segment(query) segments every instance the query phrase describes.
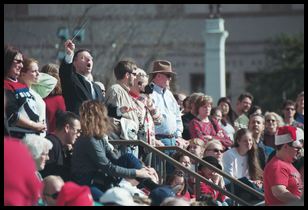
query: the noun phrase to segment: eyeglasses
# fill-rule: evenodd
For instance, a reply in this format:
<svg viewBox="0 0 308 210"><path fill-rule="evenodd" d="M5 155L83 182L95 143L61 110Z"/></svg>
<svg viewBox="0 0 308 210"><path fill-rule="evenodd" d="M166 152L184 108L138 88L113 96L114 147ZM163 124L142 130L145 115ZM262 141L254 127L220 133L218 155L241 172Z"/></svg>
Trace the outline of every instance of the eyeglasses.
<svg viewBox="0 0 308 210"><path fill-rule="evenodd" d="M216 153L220 152L221 153L225 152L223 150L215 149L210 149L207 151L212 151Z"/></svg>
<svg viewBox="0 0 308 210"><path fill-rule="evenodd" d="M294 111L296 109L292 108L285 108L286 111Z"/></svg>
<svg viewBox="0 0 308 210"><path fill-rule="evenodd" d="M82 130L80 129L75 129L74 127L70 126L74 131L76 135L77 133L77 135L82 133Z"/></svg>
<svg viewBox="0 0 308 210"><path fill-rule="evenodd" d="M23 60L19 59L14 59L13 61L17 64L23 63Z"/></svg>
<svg viewBox="0 0 308 210"><path fill-rule="evenodd" d="M272 123L277 121L273 119L267 119L266 122L272 122Z"/></svg>
<svg viewBox="0 0 308 210"><path fill-rule="evenodd" d="M296 147L291 144L294 142L290 142L289 144L288 142L288 145L296 150L296 152L298 152L302 150L302 148L300 147Z"/></svg>
<svg viewBox="0 0 308 210"><path fill-rule="evenodd" d="M57 199L57 198L59 194L59 192L55 192L57 193L50 194L44 193L45 196L48 196L54 198L52 199Z"/></svg>

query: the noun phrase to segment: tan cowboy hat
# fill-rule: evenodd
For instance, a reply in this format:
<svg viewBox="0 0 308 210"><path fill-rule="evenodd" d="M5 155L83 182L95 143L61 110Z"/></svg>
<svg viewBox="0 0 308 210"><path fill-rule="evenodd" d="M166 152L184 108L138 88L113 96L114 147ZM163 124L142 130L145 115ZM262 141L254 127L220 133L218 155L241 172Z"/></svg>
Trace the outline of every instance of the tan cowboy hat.
<svg viewBox="0 0 308 210"><path fill-rule="evenodd" d="M162 73L166 73L175 75L176 73L172 71L171 62L164 60L157 60L153 62L153 71L148 74Z"/></svg>

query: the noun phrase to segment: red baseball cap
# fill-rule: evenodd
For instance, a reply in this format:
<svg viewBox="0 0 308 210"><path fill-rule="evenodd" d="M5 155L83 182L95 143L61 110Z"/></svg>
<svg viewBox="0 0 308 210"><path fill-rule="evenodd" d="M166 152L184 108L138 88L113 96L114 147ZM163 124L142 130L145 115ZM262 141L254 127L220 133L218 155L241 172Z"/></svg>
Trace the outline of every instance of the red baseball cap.
<svg viewBox="0 0 308 210"><path fill-rule="evenodd" d="M36 174L36 166L31 154L26 146L19 140L14 138L8 137L4 137L4 205L13 206L32 206L37 204L43 186Z"/></svg>
<svg viewBox="0 0 308 210"><path fill-rule="evenodd" d="M73 182L66 182L61 189L61 190L57 198L56 205L59 206L93 206L94 203L93 200L90 190L88 186L80 186L77 184Z"/></svg>

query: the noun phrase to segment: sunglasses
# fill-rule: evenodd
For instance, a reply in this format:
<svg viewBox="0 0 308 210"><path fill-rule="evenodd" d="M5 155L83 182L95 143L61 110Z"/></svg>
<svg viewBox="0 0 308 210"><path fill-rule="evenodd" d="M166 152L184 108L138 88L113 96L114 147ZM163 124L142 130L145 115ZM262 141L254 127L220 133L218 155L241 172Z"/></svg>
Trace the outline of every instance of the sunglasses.
<svg viewBox="0 0 308 210"><path fill-rule="evenodd" d="M296 152L298 152L302 150L302 148L301 147L297 147L293 146L293 142L289 142L291 143L288 143L288 145L296 150Z"/></svg>
<svg viewBox="0 0 308 210"><path fill-rule="evenodd" d="M19 59L14 59L13 61L17 64L23 63L23 60Z"/></svg>
<svg viewBox="0 0 308 210"><path fill-rule="evenodd" d="M168 78L170 78L168 79L172 78L172 75L170 74L162 74L164 75Z"/></svg>
<svg viewBox="0 0 308 210"><path fill-rule="evenodd" d="M81 134L82 132L82 130L80 129L75 129L74 127L70 126L73 130L74 130L75 134Z"/></svg>
<svg viewBox="0 0 308 210"><path fill-rule="evenodd" d="M212 151L216 153L220 152L221 153L225 152L223 151L225 150L214 149L210 149L207 151Z"/></svg>
<svg viewBox="0 0 308 210"><path fill-rule="evenodd" d="M57 199L57 198L59 194L59 192L55 192L57 193L50 194L44 193L45 196L48 196L54 198L52 199Z"/></svg>
<svg viewBox="0 0 308 210"><path fill-rule="evenodd" d="M267 119L266 122L275 122L277 120L271 119Z"/></svg>

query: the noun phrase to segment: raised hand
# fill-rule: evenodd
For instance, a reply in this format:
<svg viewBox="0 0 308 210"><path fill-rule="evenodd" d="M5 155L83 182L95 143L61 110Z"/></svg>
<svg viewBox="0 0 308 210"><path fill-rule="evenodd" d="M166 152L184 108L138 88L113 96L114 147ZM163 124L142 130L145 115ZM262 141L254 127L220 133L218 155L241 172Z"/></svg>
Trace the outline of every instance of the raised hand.
<svg viewBox="0 0 308 210"><path fill-rule="evenodd" d="M64 44L65 49L67 54L70 55L74 53L75 47L75 45L69 38Z"/></svg>

